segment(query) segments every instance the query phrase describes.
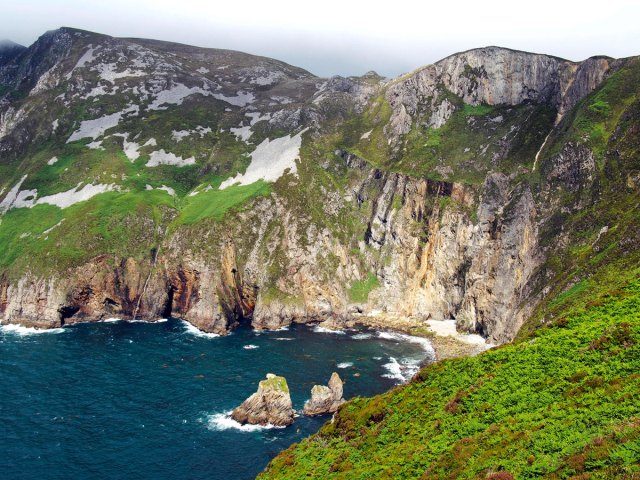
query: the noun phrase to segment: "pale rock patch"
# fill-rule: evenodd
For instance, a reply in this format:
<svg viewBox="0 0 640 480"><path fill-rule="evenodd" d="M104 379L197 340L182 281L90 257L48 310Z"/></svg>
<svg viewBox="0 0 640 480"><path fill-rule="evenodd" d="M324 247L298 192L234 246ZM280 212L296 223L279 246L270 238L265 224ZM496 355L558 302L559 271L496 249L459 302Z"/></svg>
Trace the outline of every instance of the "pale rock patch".
<svg viewBox="0 0 640 480"><path fill-rule="evenodd" d="M180 167L185 166L192 165L196 163L195 159L193 156L185 159L170 152L166 152L163 148L162 150L151 152L150 159L146 164L147 167L153 167L161 165L172 165Z"/></svg>
<svg viewBox="0 0 640 480"><path fill-rule="evenodd" d="M67 80L69 80L72 74L76 69L84 67L88 63L92 62L96 58L94 55L95 50L100 47L93 48L92 44L90 44L87 50L80 58L76 64L69 72L66 77Z"/></svg>
<svg viewBox="0 0 640 480"><path fill-rule="evenodd" d="M80 189L80 184L76 187L67 191L43 197L37 200L36 204L49 204L57 206L61 208L66 208L72 205L89 199L96 195L107 192L116 190L117 186L114 184L88 184L81 188Z"/></svg>
<svg viewBox="0 0 640 480"><path fill-rule="evenodd" d="M123 150L128 159L133 162L139 158L140 154L139 149L142 147L138 143L128 140L129 133L118 133L113 135L123 138Z"/></svg>
<svg viewBox="0 0 640 480"><path fill-rule="evenodd" d="M199 94L206 96L212 95L210 91L199 87L187 87L183 84L178 84L167 90L163 90L158 93L153 101L148 107L149 110L163 110L167 108L166 106L162 106L168 104L181 105L184 99L190 95Z"/></svg>
<svg viewBox="0 0 640 480"><path fill-rule="evenodd" d="M178 131L174 130L172 132L172 139L177 142L181 141L185 138L196 134L200 136L201 138L205 135L212 132L212 128L208 127L199 126L194 129L190 130L182 130Z"/></svg>
<svg viewBox="0 0 640 480"><path fill-rule="evenodd" d="M87 144L86 146L91 149L102 150L104 150L104 147L102 147L102 140L98 141L95 141Z"/></svg>
<svg viewBox="0 0 640 480"><path fill-rule="evenodd" d="M259 180L263 180L273 182L280 178L288 169L292 174L297 172L295 160L299 159L299 153L302 143L302 135L309 129L304 129L296 135L292 137L289 135L272 140L266 139L251 153L251 162L244 174L238 174L234 177L226 180L219 186L220 190L224 189L234 184L247 185L251 184Z"/></svg>
<svg viewBox="0 0 640 480"><path fill-rule="evenodd" d="M139 108L137 105L132 105L122 111L91 120L82 121L79 129L74 132L69 138L66 143L68 143L85 138L91 138L94 140L103 135L109 129L117 126L124 115L131 114L137 115Z"/></svg>
<svg viewBox="0 0 640 480"><path fill-rule="evenodd" d="M213 97L219 100L221 100L235 106L242 107L252 103L255 99L254 95L250 92L237 92L236 96L226 96L222 94L214 94Z"/></svg>
<svg viewBox="0 0 640 480"><path fill-rule="evenodd" d="M99 72L100 78L113 84L117 79L131 77L140 77L146 75L145 71L139 70L132 70L128 68L121 72L116 72L118 65L115 63L111 63L107 64L100 64L94 67L92 70Z"/></svg>

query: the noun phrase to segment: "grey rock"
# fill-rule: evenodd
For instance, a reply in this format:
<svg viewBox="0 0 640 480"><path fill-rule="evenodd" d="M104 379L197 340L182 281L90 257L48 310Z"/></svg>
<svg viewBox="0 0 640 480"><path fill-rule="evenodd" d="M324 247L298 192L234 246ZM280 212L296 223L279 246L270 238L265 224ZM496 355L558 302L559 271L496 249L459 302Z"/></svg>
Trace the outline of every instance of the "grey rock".
<svg viewBox="0 0 640 480"><path fill-rule="evenodd" d="M242 424L287 426L293 423L295 413L293 409L288 386L285 378L271 374L267 374L267 378L259 383L258 390L233 411L231 415L233 419Z"/></svg>
<svg viewBox="0 0 640 480"><path fill-rule="evenodd" d="M343 397L343 383L338 374L334 371L327 386L321 385L314 385L311 391L311 398L305 403L303 411L305 415L313 416L336 412L345 401Z"/></svg>

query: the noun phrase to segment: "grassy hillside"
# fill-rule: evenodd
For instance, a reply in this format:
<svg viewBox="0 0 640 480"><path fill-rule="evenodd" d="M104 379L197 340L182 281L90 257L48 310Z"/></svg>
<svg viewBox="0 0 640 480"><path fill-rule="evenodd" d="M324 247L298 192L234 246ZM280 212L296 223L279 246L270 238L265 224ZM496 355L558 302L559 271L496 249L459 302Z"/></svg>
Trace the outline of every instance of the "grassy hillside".
<svg viewBox="0 0 640 480"><path fill-rule="evenodd" d="M494 478L635 478L640 472L640 281L634 281L602 303L575 312L559 324L538 330L530 337L519 343L492 350L478 357L446 361L425 367L410 384L373 398L357 398L341 409L334 421L326 424L319 433L280 454L260 477L264 479L337 478L360 479L383 478Z"/></svg>

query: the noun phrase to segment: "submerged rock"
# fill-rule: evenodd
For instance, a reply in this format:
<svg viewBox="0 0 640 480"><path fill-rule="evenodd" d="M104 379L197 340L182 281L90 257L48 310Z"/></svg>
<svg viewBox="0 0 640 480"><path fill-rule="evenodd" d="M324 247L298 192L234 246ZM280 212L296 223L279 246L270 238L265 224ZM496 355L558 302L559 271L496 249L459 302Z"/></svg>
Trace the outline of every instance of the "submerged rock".
<svg viewBox="0 0 640 480"><path fill-rule="evenodd" d="M334 371L327 386L321 385L314 385L311 391L311 398L304 404L304 414L310 416L336 412L337 410L345 401L343 397L343 383L338 374Z"/></svg>
<svg viewBox="0 0 640 480"><path fill-rule="evenodd" d="M287 382L285 378L268 373L266 379L260 382L257 392L252 395L233 411L231 415L233 419L242 424L287 426L293 423L294 416L294 412Z"/></svg>

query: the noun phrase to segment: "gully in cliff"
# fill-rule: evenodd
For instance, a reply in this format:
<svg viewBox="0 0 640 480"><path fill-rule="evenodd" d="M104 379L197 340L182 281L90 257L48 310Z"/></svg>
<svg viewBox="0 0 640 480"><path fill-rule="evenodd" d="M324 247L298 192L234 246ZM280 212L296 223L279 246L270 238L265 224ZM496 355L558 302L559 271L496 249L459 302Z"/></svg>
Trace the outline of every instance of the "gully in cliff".
<svg viewBox="0 0 640 480"><path fill-rule="evenodd" d="M285 378L268 373L265 380L260 381L257 392L252 395L233 411L231 415L233 419L242 424L285 426L291 425L294 420L294 413L288 385Z"/></svg>

